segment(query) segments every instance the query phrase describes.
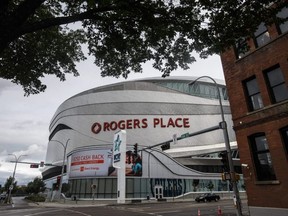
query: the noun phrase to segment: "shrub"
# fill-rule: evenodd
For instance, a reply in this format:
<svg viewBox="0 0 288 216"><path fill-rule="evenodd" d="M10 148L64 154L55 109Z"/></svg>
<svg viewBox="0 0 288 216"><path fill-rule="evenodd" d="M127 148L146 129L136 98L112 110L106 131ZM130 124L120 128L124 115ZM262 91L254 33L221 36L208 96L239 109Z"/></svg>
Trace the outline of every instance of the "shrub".
<svg viewBox="0 0 288 216"><path fill-rule="evenodd" d="M45 197L42 195L36 194L32 194L24 198L34 202L45 202Z"/></svg>

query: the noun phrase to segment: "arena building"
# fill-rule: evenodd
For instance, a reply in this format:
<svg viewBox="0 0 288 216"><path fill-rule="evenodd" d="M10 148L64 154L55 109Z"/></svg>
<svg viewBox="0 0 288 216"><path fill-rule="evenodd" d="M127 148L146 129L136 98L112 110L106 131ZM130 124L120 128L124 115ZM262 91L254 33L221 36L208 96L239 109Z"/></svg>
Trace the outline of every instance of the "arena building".
<svg viewBox="0 0 288 216"><path fill-rule="evenodd" d="M234 132L232 126L231 113L224 81L217 80L217 85L208 79L202 79L192 84L196 77L168 77L166 78L151 78L122 82L91 89L75 95L62 103L51 120L49 141L46 154L45 167L42 173L46 186L52 190L57 189L59 177L63 174L64 182L68 183L70 195L85 198L117 198L117 177L112 166L112 145L114 134L120 130L125 130L127 135L126 184L126 198L146 198L146 196L155 197L159 195L154 189L161 186L164 197L172 197L195 191L207 191L211 184L214 191L229 191L229 183L221 180L221 165L218 153L226 149L222 130L216 129L221 121L220 96L222 101L222 107L227 124L231 149L236 151L234 157L238 158ZM132 172L136 162L140 163L140 172ZM137 142L137 155L133 153L134 149Z"/></svg>

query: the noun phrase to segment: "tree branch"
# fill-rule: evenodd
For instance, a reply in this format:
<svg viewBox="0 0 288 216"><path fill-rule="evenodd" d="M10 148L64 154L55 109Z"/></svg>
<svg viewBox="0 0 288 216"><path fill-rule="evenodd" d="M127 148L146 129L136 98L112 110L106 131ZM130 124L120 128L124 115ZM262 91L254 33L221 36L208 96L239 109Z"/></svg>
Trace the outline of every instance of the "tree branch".
<svg viewBox="0 0 288 216"><path fill-rule="evenodd" d="M9 24L13 23L15 28L22 25L22 24L26 22L29 17L34 14L35 14L36 9L40 7L45 1L46 0L26 0L19 4L19 5L15 11L10 15L9 16L10 21L13 21Z"/></svg>
<svg viewBox="0 0 288 216"><path fill-rule="evenodd" d="M51 18L45 19L38 22L24 24L23 26L18 29L18 35L22 35L28 33L34 32L40 30L55 26L63 25L64 24L68 24L87 19L96 19L100 20L101 16L97 14L110 11L117 9L116 7L110 6L106 6L108 7L103 7L99 9L95 9L91 10L78 14L77 14L70 16Z"/></svg>
<svg viewBox="0 0 288 216"><path fill-rule="evenodd" d="M1 18L4 17L5 14L4 14L7 9L9 1L10 0L1 0L0 3L0 16Z"/></svg>

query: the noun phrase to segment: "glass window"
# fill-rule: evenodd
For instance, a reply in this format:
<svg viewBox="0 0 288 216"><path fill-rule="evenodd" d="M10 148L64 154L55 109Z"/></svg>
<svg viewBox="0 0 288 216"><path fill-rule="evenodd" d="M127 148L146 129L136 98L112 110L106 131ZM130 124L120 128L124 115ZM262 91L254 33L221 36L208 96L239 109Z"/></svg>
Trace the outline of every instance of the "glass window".
<svg viewBox="0 0 288 216"><path fill-rule="evenodd" d="M255 44L256 47L259 47L264 45L268 42L270 41L270 37L267 27L266 27L264 22L262 22L258 27L258 28L254 34Z"/></svg>
<svg viewBox="0 0 288 216"><path fill-rule="evenodd" d="M104 197L107 198L111 198L112 194L112 178L107 178L105 181L105 192Z"/></svg>
<svg viewBox="0 0 288 216"><path fill-rule="evenodd" d="M129 198L133 198L134 196L134 179L128 178L126 178L126 197Z"/></svg>
<svg viewBox="0 0 288 216"><path fill-rule="evenodd" d="M99 198L106 198L104 197L105 193L105 179L103 178L104 179L99 179L98 184L98 195L97 193L98 197Z"/></svg>
<svg viewBox="0 0 288 216"><path fill-rule="evenodd" d="M284 127L286 128L283 128L280 130L283 141L284 146L287 156L288 154L288 126Z"/></svg>
<svg viewBox="0 0 288 216"><path fill-rule="evenodd" d="M248 102L249 111L257 110L258 109L263 108L263 104L262 99L258 86L257 81L255 77L252 78L244 82L245 88L246 86L246 91Z"/></svg>
<svg viewBox="0 0 288 216"><path fill-rule="evenodd" d="M269 92L273 103L282 102L280 101L287 100L288 98L288 89L285 82L282 71L281 70L279 66L278 66L268 71L266 71L266 81L269 88Z"/></svg>
<svg viewBox="0 0 288 216"><path fill-rule="evenodd" d="M286 21L281 23L280 23L278 27L279 27L280 34L288 31L288 21ZM288 16L288 8L286 7L284 7L277 15L277 17L282 18L287 18Z"/></svg>
<svg viewBox="0 0 288 216"><path fill-rule="evenodd" d="M259 134L253 135L249 137L250 143L250 145L252 152L253 159L258 181L263 181L276 180L276 178L272 163L271 157L267 141L264 133Z"/></svg>

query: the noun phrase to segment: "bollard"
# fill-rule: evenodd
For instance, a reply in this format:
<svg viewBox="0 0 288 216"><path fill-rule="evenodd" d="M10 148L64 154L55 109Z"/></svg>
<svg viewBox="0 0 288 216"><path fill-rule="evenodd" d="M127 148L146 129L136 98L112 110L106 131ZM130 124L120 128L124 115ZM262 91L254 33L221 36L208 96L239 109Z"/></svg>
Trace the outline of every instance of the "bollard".
<svg viewBox="0 0 288 216"><path fill-rule="evenodd" d="M217 216L218 214L218 216L222 216L222 211L220 206L218 206Z"/></svg>
<svg viewBox="0 0 288 216"><path fill-rule="evenodd" d="M75 201L77 205L77 196L75 195L71 198L73 198L73 201Z"/></svg>

